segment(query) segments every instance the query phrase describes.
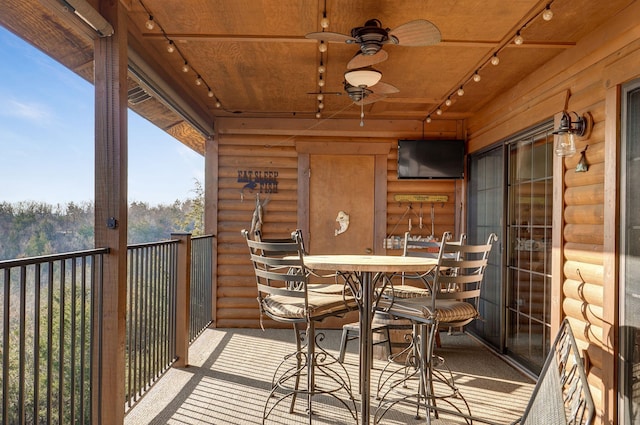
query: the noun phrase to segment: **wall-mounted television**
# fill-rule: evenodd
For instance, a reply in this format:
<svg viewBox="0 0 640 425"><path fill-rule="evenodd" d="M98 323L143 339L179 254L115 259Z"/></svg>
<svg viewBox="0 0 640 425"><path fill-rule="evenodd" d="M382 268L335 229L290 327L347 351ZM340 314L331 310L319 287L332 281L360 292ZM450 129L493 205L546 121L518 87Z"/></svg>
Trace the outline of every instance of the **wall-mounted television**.
<svg viewBox="0 0 640 425"><path fill-rule="evenodd" d="M398 140L398 179L460 179L464 178L465 161L465 144L464 140Z"/></svg>

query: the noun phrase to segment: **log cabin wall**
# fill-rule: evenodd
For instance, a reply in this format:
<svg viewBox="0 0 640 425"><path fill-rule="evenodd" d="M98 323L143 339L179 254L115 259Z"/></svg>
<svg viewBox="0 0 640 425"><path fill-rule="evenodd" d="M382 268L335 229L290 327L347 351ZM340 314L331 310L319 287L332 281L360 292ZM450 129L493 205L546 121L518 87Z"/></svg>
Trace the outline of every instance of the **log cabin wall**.
<svg viewBox="0 0 640 425"><path fill-rule="evenodd" d="M343 143L346 137L355 141L367 138L372 144L391 143L387 161L387 234L402 237L408 229L408 218L412 218L412 234L431 235L431 206L395 201L395 194L426 194L447 195L448 201L434 204L434 234L440 237L445 230L455 232L460 224L462 183L454 181L397 180L397 138L422 138L422 123L410 122L389 122L377 129L374 123L368 124L366 130L341 130L340 124L331 129L324 128L312 134L303 126L316 124L314 120L300 127L291 120L282 119L280 129L273 121L233 119L221 119L216 124L218 129L215 144L218 150L217 209L217 261L216 298L214 323L216 327L246 327L255 328L260 327L255 280L246 245L239 231L250 228L256 204L256 193L263 206L263 236L271 238L284 238L297 228L298 162L296 147L297 135L307 143L315 137L323 142ZM277 193L259 193L259 187L242 189L247 183L238 181L245 171L277 171ZM462 121L453 120L433 126L423 137L450 139L461 138ZM270 327L283 327L273 321L265 320L264 325ZM388 249L389 254L401 254L401 249ZM419 227L419 215L422 206L423 226ZM358 122L349 122L349 128L358 127ZM382 252L383 240L376 241ZM379 140L372 140L371 135L377 135Z"/></svg>
<svg viewBox="0 0 640 425"><path fill-rule="evenodd" d="M617 423L617 347L618 301L616 231L618 201L616 191L619 167L617 156L619 132L619 85L640 77L640 26L637 19L640 14L640 5L636 2L606 24L557 57L546 66L522 80L519 84L503 94L468 120L469 151L473 152L490 145L537 123L557 116L563 109L591 115L593 122L591 133L577 142L578 153L588 145L586 156L590 167L586 173L575 173L580 154L566 159L554 158L554 231L552 321L553 335L562 317L568 317L587 362L589 379L600 423Z"/></svg>

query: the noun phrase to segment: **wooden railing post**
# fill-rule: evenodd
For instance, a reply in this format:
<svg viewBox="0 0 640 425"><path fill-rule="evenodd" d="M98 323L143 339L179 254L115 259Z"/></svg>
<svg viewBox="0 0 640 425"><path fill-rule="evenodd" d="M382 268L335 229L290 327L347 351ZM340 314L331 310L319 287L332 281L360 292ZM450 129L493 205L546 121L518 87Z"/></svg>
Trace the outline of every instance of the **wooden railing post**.
<svg viewBox="0 0 640 425"><path fill-rule="evenodd" d="M190 296L191 252L191 233L173 233L170 238L179 240L177 256L177 283L176 306L176 353L177 359L174 366L179 367L184 367L188 366L190 310Z"/></svg>

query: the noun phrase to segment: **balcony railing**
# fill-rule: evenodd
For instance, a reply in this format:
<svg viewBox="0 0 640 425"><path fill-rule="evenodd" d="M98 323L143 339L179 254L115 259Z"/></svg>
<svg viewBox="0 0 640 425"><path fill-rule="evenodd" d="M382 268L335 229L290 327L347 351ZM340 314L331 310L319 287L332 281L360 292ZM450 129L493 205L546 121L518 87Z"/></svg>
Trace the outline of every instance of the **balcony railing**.
<svg viewBox="0 0 640 425"><path fill-rule="evenodd" d="M176 359L175 340L176 334L177 260L178 240L128 246L128 272L125 365L126 369L125 381L125 398L129 407L135 403L140 397Z"/></svg>
<svg viewBox="0 0 640 425"><path fill-rule="evenodd" d="M41 423L46 424L91 423L91 382L92 324L95 288L102 284L103 255L107 253L108 249L98 249L71 253L0 262L0 304L2 320L1 347L2 353L2 396L1 415L3 424Z"/></svg>
<svg viewBox="0 0 640 425"><path fill-rule="evenodd" d="M202 331L208 327L212 319L212 277L213 235L206 235L192 238L191 263L190 310L189 342L193 342L199 336Z"/></svg>
<svg viewBox="0 0 640 425"><path fill-rule="evenodd" d="M97 307L94 297L103 278L103 260L108 248L0 262L0 348L2 400L0 414L3 424L41 423L54 424L91 422L92 375L94 318ZM191 342L211 323L212 277L212 236L189 238L189 250L178 240L128 246L127 310L125 364L125 408L130 408L141 396L177 359L182 338L185 345ZM190 311L186 320L190 328L184 336L176 329L179 317ZM188 264L179 264L181 248L191 253L189 274L185 272ZM187 309L179 306L180 292L190 294ZM188 284L182 284L181 273L191 277Z"/></svg>

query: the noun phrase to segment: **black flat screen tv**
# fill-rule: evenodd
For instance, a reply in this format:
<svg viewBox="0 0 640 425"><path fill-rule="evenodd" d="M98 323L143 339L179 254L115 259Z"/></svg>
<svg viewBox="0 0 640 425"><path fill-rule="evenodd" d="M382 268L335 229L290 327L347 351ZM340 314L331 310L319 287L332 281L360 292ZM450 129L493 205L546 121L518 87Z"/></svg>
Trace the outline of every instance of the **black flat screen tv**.
<svg viewBox="0 0 640 425"><path fill-rule="evenodd" d="M465 144L464 140L398 140L398 179L463 179L465 166Z"/></svg>

